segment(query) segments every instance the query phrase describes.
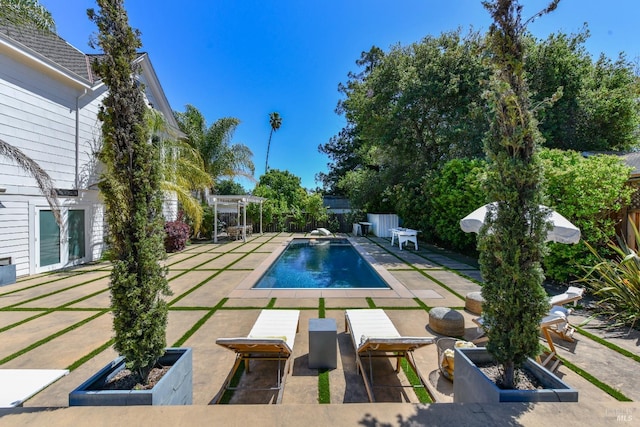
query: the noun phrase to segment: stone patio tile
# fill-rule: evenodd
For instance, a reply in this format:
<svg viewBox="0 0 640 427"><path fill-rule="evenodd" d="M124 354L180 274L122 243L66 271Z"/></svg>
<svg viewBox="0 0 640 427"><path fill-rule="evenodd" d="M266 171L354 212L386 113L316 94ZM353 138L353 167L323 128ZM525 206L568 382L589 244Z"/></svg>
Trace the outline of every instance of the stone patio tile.
<svg viewBox="0 0 640 427"><path fill-rule="evenodd" d="M242 257L242 254L238 253L226 253L221 255L213 254L208 254L210 261L198 266L198 269L221 269L225 268L232 263Z"/></svg>

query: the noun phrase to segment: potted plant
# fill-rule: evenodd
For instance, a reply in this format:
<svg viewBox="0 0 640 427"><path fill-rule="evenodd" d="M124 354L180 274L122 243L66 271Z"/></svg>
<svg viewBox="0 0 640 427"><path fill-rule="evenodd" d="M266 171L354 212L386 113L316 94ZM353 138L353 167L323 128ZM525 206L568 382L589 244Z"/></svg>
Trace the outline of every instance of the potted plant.
<svg viewBox="0 0 640 427"><path fill-rule="evenodd" d="M160 154L158 146L151 143L150 127L147 121L147 109L142 86L136 78L137 49L141 47L139 33L130 28L122 0L98 0L100 14L89 8L88 16L99 28L95 43L105 52L93 63L93 69L103 80L109 90L99 113L102 124L103 145L98 156L105 167L99 186L105 203L109 245L113 265L110 281L111 303L115 336L114 348L122 356L122 360L115 361L94 377L99 383L85 384L70 394L70 404L88 404L78 397L82 389L90 389L92 397L90 405L99 405L98 393L106 379L110 379L125 366L139 388L149 385L149 374L167 365L179 365L180 369L169 369L158 383L171 382L177 387L191 387L191 353L188 349L166 350L166 330L168 307L162 296L171 295L162 261L166 257L163 228ZM176 400L161 400L167 404L191 403L192 390L178 392ZM128 400L111 399L109 391L104 393L106 405L127 404ZM172 381L174 371L182 377Z"/></svg>
<svg viewBox="0 0 640 427"><path fill-rule="evenodd" d="M524 59L524 45L523 36L528 22L554 10L560 0L552 0L546 8L524 23L521 19L522 7L517 0L495 0L482 2L494 20L487 39L494 68L487 97L493 119L485 140L485 150L488 162L486 185L489 200L497 202L490 206L478 239L480 269L485 283L482 289L483 303L483 317L489 338L486 351L500 368L499 382L502 388L511 393L517 386L517 369L535 362L529 359L539 354L539 323L548 310L548 301L542 285L544 278L541 264L544 253L547 230L546 212L539 208L543 201L542 168L537 155L537 149L540 136L530 103L529 95L523 71ZM454 400L459 401L469 395L460 391L461 383L458 369L465 369L464 362L479 352L457 352L455 357L456 377L454 384ZM544 368L535 368L537 373L553 375Z"/></svg>

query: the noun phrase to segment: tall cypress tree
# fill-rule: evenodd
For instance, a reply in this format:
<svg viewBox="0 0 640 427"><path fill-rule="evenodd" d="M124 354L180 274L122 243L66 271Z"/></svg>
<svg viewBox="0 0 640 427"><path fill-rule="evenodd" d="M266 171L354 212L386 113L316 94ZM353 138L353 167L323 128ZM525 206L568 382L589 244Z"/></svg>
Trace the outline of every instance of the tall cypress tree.
<svg viewBox="0 0 640 427"><path fill-rule="evenodd" d="M98 115L102 123L103 146L98 156L107 168L99 185L105 202L108 228L108 243L113 255L113 267L110 284L115 336L115 349L127 360L127 367L140 376L140 381L145 382L148 374L166 347L167 306L161 296L170 294L165 269L160 262L165 257L162 209L161 176L158 148L152 143L145 119L147 108L143 95L143 87L135 77L139 71L133 64L141 44L139 32L130 28L122 0L96 0L101 12L97 13L92 9L87 10L89 18L97 25L99 32L93 43L103 49L103 55L93 63L94 70L103 80L109 90Z"/></svg>
<svg viewBox="0 0 640 427"><path fill-rule="evenodd" d="M497 202L494 209L490 209L478 241L481 272L485 282L482 292L484 298L483 313L488 332L487 349L503 367L502 387L514 388L514 370L529 357L537 356L539 349L538 339L540 321L549 308L542 284L544 277L541 265L547 231L546 213L540 209L543 197L542 169L536 153L540 137L530 103L530 96L524 76L524 50L523 37L528 21L523 23L521 19L522 6L515 0L496 0L482 2L494 20L489 32L488 42L493 71L487 96L493 119L485 139L485 150L489 164L489 171L486 184L489 197ZM553 0L547 8L536 15L532 19L554 10L560 0Z"/></svg>

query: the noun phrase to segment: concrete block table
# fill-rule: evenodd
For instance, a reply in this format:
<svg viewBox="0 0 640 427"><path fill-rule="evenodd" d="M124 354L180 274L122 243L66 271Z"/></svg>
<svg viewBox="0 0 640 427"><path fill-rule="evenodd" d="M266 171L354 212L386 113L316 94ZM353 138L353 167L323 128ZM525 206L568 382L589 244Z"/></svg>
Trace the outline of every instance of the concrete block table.
<svg viewBox="0 0 640 427"><path fill-rule="evenodd" d="M313 318L309 320L309 368L316 369L333 369L337 368L337 325L335 319L329 318L315 319Z"/></svg>

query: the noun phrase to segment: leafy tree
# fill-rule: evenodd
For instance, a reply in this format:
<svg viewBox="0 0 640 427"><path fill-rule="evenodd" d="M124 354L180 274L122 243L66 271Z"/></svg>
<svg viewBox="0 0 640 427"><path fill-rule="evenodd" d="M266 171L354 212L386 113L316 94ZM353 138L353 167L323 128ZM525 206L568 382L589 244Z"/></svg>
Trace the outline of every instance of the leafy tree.
<svg viewBox="0 0 640 427"><path fill-rule="evenodd" d="M594 62L584 46L590 34L585 26L581 33L569 35L563 34L553 34L543 41L529 40L529 50L525 65L533 99L536 103L550 97L560 88L562 96L549 107L539 112L540 129L546 141L545 146L550 148L571 149L579 151L627 150L638 144L638 83L633 71L632 64L621 54L615 62L602 56Z"/></svg>
<svg viewBox="0 0 640 427"><path fill-rule="evenodd" d="M546 294L541 285L544 279L541 264L545 249L546 229L546 214L539 207L543 200L542 183L542 169L537 157L537 146L541 140L532 110L523 68L525 51L523 36L527 23L521 20L522 7L517 0L483 1L493 20L487 40L494 69L487 96L493 117L485 142L488 170L486 186L489 199L496 202L496 209L489 209L485 224L481 230L478 242L480 269L485 282L481 292L484 298L483 313L489 339L487 349L503 367L502 386L509 389L515 388L515 367L539 353L539 322L548 310ZM556 9L559 0L553 0L548 7L533 18Z"/></svg>
<svg viewBox="0 0 640 427"><path fill-rule="evenodd" d="M330 173L320 177L326 185L343 192L348 188L354 194L368 194L369 205L394 206L395 186L419 182L423 173L440 168L449 159L459 157L474 157L482 154L482 136L487 127L481 86L477 82L489 73L481 58L481 38L476 32L463 36L457 31L443 34L437 37L428 37L407 47L395 46L386 54L376 47L363 54L357 64L364 69L360 74L350 74L348 82L338 88L346 97L339 103L337 111L345 116L348 124L343 131L319 149L331 157ZM369 186L374 181L376 188L352 188L354 182Z"/></svg>
<svg viewBox="0 0 640 427"><path fill-rule="evenodd" d="M55 28L55 23L50 13L36 0L0 0L0 24L22 27L34 28L43 31L53 32ZM37 163L18 148L1 139L0 140L0 155L9 159L34 178L39 189L46 199L58 224L62 226L59 204L52 179Z"/></svg>
<svg viewBox="0 0 640 427"><path fill-rule="evenodd" d="M265 174L268 170L268 161L271 141L273 133L277 131L281 127L282 119L278 112L273 112L269 114L270 125L271 129L269 137L267 151L266 155L265 170Z"/></svg>
<svg viewBox="0 0 640 427"><path fill-rule="evenodd" d="M92 44L101 47L104 53L100 60L93 62L94 70L103 80L109 90L99 111L104 142L99 157L106 169L99 186L104 199L109 230L109 245L113 255L110 287L115 336L114 348L125 357L128 367L144 382L159 357L163 355L166 342L167 305L162 296L171 294L166 277L166 268L159 263L165 257L162 209L161 169L158 145L152 144L146 119L147 109L141 87L135 76L139 71L134 63L141 44L139 32L130 28L122 0L97 0L99 12L89 9L88 16L97 25L99 32Z"/></svg>
<svg viewBox="0 0 640 427"><path fill-rule="evenodd" d="M242 185L234 181L230 180L221 180L216 183L215 189L216 187L216 194L225 195L242 195L247 194L247 192Z"/></svg>
<svg viewBox="0 0 640 427"><path fill-rule="evenodd" d="M285 231L285 221L287 217L293 218L298 224L302 225L307 213L317 220L326 219L326 210L322 205L322 197L318 194L309 195L301 185L301 179L287 171L283 171L276 169L270 169L266 174L262 175L253 192L255 196L263 197L267 199L263 204L263 217L266 222L277 221L281 230ZM259 218L256 205L250 205L247 213L253 218Z"/></svg>

